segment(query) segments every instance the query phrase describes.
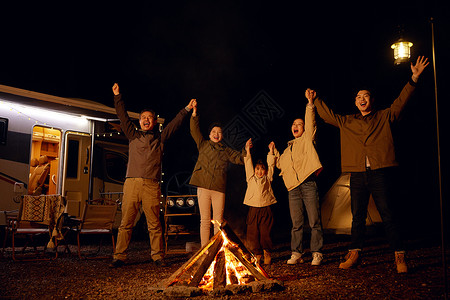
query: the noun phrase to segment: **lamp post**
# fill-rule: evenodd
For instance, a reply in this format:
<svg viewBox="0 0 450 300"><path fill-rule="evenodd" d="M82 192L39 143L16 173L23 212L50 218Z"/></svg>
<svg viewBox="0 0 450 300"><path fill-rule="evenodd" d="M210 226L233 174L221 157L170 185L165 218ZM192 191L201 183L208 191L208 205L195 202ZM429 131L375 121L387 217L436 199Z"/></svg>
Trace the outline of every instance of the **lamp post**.
<svg viewBox="0 0 450 300"><path fill-rule="evenodd" d="M439 122L439 118L437 86L436 64L435 47L434 18L430 18L430 22L431 26L432 60L434 80L435 107L436 119L437 156L438 164L438 179L440 207L441 235L441 249L443 273L444 287L444 299L448 299L447 269L446 265L445 248L445 237L444 214L442 191L442 179L441 166L440 143ZM410 57L410 48L412 47L413 43L400 39L390 47L394 50L394 63L398 65L404 62L408 62Z"/></svg>
<svg viewBox="0 0 450 300"><path fill-rule="evenodd" d="M440 146L439 117L438 102L437 83L436 66L435 45L434 22L434 18L430 18L431 29L432 45L432 57L434 81L435 102L436 124L437 149L438 167L439 192L440 204L441 231L441 242L442 260L443 268L444 290L444 298L448 300L448 293L447 272L445 252L445 239L444 212L442 190L441 160L440 153Z"/></svg>

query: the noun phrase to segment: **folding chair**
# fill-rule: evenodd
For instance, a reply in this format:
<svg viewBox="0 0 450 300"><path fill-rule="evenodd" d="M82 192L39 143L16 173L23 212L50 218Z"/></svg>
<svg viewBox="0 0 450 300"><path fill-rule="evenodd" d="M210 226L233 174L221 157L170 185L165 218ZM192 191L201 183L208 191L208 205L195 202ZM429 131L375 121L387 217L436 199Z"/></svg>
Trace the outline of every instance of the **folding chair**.
<svg viewBox="0 0 450 300"><path fill-rule="evenodd" d="M115 248L115 242L113 232L113 227L116 213L117 209L117 205L102 205L90 204L86 203L83 212L82 217L79 221L79 225L74 229L77 234L77 238L78 254L79 258L82 258L81 249L81 244L80 240L81 235L101 235L102 237L99 242L99 246L97 252L92 255L92 253L89 255L83 255L87 258L110 258L112 255L104 256L98 256L98 254L102 245L102 240L103 236L107 235L111 235L113 252Z"/></svg>
<svg viewBox="0 0 450 300"><path fill-rule="evenodd" d="M13 260L38 260L46 259L45 254L47 248L55 248L55 259L59 253L56 250L59 239L62 239L60 230L62 218L61 217L65 207L65 198L59 195L41 195L37 196L29 195L22 195L21 202L18 214L14 214L6 215L7 223L3 248L3 253L6 246L8 236L11 236L12 244L12 254ZM22 250L23 255L30 240L35 251L35 257L27 258L25 255L20 259L16 255L16 236L25 236L27 240ZM34 240L34 236L45 234L45 247L40 255Z"/></svg>
<svg viewBox="0 0 450 300"><path fill-rule="evenodd" d="M5 235L3 245L3 253L5 253L6 244L9 236L11 236L12 255L13 261L26 261L49 260L52 258L44 256L47 249L47 244L50 239L49 225L47 225L29 221L21 221L22 210L22 206L21 206L18 214L6 214L6 220L7 224L5 228ZM19 237L25 237L25 243L22 248L21 254L17 255L16 250L17 246L16 243ZM44 239L43 251L39 251L34 238L36 236L42 236L46 237ZM26 254L25 252L30 242L33 244L31 246L34 250L34 255Z"/></svg>

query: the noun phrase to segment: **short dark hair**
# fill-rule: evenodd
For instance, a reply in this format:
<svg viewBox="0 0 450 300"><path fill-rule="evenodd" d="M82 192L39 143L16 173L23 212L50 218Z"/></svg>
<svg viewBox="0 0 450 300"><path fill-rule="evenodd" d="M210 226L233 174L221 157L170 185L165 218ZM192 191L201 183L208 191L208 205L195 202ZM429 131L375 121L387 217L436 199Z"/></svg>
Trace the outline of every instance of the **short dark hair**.
<svg viewBox="0 0 450 300"><path fill-rule="evenodd" d="M221 123L217 122L213 122L215 123L210 124L208 128L208 134L211 133L211 132L214 127L218 127L222 129L222 127Z"/></svg>
<svg viewBox="0 0 450 300"><path fill-rule="evenodd" d="M364 90L368 91L370 93L371 99L374 96L375 92L375 91L374 87L366 84L362 84L357 87L355 86L354 94L355 96L357 95L359 91Z"/></svg>
<svg viewBox="0 0 450 300"><path fill-rule="evenodd" d="M141 112L139 114L139 119L140 119L142 114L145 112L151 112L153 115L154 120L158 119L157 118L157 116L154 110L145 108L146 109L141 110Z"/></svg>
<svg viewBox="0 0 450 300"><path fill-rule="evenodd" d="M256 167L256 166L260 165L264 168L263 169L267 170L268 169L267 162L261 159L258 159L255 164L255 169Z"/></svg>

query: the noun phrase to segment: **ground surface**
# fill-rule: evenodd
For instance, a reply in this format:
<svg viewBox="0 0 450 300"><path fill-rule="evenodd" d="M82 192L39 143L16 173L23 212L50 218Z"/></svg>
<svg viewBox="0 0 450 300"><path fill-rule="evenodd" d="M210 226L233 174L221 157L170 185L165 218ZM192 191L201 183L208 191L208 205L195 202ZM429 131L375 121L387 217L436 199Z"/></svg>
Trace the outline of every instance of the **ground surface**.
<svg viewBox="0 0 450 300"><path fill-rule="evenodd" d="M318 299L443 299L444 287L440 243L438 238L424 237L407 240L409 250L407 254L409 274L401 275L396 273L393 261L393 253L389 249L382 234L374 234L368 240L361 266L352 270L339 270L338 265L340 260L346 253L348 236L325 235L324 258L322 266L314 267L310 265L311 257L308 252L305 257L305 263L296 265L287 265L286 261L290 256L288 240L279 244L273 254L273 264L265 269L272 278L282 281L285 286L284 290L259 293L246 292L242 294L215 296L210 295L198 296L192 299ZM49 261L27 262L13 262L11 258L11 248L7 248L4 256L0 258L0 299L171 299L157 288L158 283L173 274L190 256L183 254L167 256L168 267L159 267L149 260L148 249L148 241L144 239L132 240L129 264L119 269L108 269L109 260L79 260L75 254L76 248L71 245L72 254L60 254L57 259Z"/></svg>

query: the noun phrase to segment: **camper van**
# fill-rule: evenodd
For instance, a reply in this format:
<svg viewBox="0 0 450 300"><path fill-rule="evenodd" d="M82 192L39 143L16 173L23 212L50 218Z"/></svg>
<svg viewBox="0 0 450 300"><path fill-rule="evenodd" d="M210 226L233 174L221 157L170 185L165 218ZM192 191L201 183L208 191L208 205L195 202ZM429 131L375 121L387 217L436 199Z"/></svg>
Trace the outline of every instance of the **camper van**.
<svg viewBox="0 0 450 300"><path fill-rule="evenodd" d="M19 209L21 196L27 194L59 194L65 196L67 202L66 211L69 215L79 217L87 200L108 199L120 203L127 162L128 141L121 132L115 109L93 101L59 97L1 85L0 87L0 226L6 223L5 214ZM138 113L128 112L131 118L139 118ZM164 119L158 119L161 128Z"/></svg>

